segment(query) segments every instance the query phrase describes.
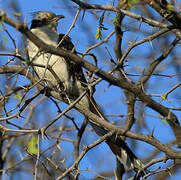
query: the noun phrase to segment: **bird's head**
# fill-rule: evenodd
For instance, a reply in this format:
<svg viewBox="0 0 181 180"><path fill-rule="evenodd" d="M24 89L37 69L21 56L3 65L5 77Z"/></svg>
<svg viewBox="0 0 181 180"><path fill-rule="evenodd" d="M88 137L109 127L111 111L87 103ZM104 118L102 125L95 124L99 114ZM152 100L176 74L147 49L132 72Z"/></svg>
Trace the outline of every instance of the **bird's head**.
<svg viewBox="0 0 181 180"><path fill-rule="evenodd" d="M57 27L58 21L59 20L65 17L62 15L57 15L49 11L39 11L34 13L33 14L33 20L32 20L30 29L46 26L47 26L53 30L56 31Z"/></svg>

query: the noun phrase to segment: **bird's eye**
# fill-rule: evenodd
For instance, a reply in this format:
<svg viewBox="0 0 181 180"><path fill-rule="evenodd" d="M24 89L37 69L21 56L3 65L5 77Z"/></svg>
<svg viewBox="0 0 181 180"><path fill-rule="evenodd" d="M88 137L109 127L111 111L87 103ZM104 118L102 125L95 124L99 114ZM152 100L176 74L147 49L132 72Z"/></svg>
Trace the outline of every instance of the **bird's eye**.
<svg viewBox="0 0 181 180"><path fill-rule="evenodd" d="M43 18L42 21L45 22L47 21L46 18Z"/></svg>

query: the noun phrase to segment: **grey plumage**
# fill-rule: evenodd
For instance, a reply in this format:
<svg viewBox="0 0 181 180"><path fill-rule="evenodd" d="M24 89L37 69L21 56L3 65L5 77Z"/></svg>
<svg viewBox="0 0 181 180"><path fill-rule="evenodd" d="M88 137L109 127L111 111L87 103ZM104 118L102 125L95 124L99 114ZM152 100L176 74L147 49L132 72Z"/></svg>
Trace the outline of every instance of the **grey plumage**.
<svg viewBox="0 0 181 180"><path fill-rule="evenodd" d="M84 90L87 83L82 70L81 66L76 64L70 59L68 61L63 57L41 52L38 54L39 48L30 41L28 41L28 53L31 61L37 66L33 66L34 69L39 78L46 82L47 86L54 89L59 92L65 91L70 99L74 99L80 95ZM65 16L60 15L58 16L51 12L45 11L40 11L35 13L32 21L31 28L31 32L33 33L47 44L70 51L74 50L74 46L69 37L66 37L58 47L58 45L62 38L63 38L64 34L57 34L57 26L58 20ZM138 159L126 144L120 137L113 135L106 140L106 142L109 146L112 151L116 156L116 157L124 166L125 170L133 169L136 171L141 171L144 166L142 162ZM99 109L94 99L91 96L90 98L89 93L79 102L84 106L104 120L107 121L107 120ZM107 130L91 122L92 127L99 136L101 136L107 133ZM46 68L49 66L53 69L53 73ZM141 176L145 174L144 170L141 174ZM45 66L43 67L39 67L38 64Z"/></svg>

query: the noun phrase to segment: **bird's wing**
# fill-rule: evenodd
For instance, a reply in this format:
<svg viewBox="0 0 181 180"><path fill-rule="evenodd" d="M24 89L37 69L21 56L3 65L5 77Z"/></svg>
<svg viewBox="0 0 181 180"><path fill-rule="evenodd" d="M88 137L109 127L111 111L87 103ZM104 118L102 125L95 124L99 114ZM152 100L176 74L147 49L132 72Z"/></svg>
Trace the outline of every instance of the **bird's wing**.
<svg viewBox="0 0 181 180"><path fill-rule="evenodd" d="M84 75L82 68L80 64L76 64L73 60L72 62L71 59L67 59L67 61L69 64L70 69L69 69L72 75L77 78L80 82L84 82L82 84L83 88L87 82ZM70 51L76 54L78 53L76 52L74 44L72 42L70 37L69 36L65 36L65 34L59 34L59 38L57 43L59 44L58 48L64 48L62 49ZM63 42L62 40L63 37Z"/></svg>

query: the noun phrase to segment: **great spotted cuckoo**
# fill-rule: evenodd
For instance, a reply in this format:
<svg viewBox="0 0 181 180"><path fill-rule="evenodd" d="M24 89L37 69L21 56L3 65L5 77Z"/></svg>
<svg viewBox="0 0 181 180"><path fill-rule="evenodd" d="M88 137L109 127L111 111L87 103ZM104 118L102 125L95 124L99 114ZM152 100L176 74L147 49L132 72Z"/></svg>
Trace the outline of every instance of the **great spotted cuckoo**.
<svg viewBox="0 0 181 180"><path fill-rule="evenodd" d="M66 58L52 54L41 51L39 49L34 43L28 40L28 46L27 46L29 58L35 66L33 68L39 78L44 81L49 88L53 89L58 92L66 94L66 96L69 100L69 102L75 100L84 91L87 86L86 80L80 64L79 65L69 58ZM54 13L47 11L40 11L35 13L30 28L31 32L35 35L45 43L52 46L76 53L74 46L71 40L68 36L64 36L64 34L59 34L57 31L58 20L59 20L65 17L61 15L55 15ZM115 155L117 159L123 166L125 170L133 169L137 172L142 172L139 174L144 175L146 171L142 171L144 165L135 155L122 139L120 136L113 135L105 140L107 144ZM107 121L107 120L103 114L99 109L95 101L91 95L88 92L80 101L79 103L104 120ZM102 136L108 132L105 128L99 126L91 121L90 123L93 128L98 135Z"/></svg>

